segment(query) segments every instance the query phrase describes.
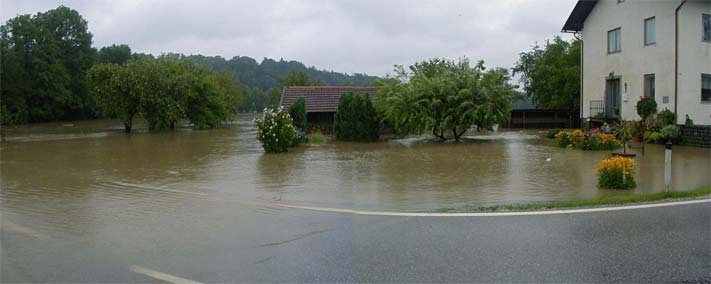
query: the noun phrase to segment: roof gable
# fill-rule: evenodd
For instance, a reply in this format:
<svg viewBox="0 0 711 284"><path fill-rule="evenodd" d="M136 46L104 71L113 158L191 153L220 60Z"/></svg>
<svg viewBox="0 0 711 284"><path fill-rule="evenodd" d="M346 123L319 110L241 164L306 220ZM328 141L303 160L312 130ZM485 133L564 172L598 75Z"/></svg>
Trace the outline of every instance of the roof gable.
<svg viewBox="0 0 711 284"><path fill-rule="evenodd" d="M334 86L292 86L284 88L280 105L288 109L294 101L299 97L304 97L306 102L306 109L308 113L321 112L335 112L339 102L341 94L351 92L358 94L362 94L375 95L379 87Z"/></svg>
<svg viewBox="0 0 711 284"><path fill-rule="evenodd" d="M582 31L585 21L588 16L596 4L597 4L598 0L578 0L574 8L563 27L561 32L578 32Z"/></svg>

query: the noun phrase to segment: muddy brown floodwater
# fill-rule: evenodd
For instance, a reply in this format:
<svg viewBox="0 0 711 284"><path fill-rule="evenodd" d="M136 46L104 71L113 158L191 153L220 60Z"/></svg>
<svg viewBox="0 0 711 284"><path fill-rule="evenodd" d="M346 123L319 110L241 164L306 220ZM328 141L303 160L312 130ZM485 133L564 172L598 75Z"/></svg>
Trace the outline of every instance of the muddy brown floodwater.
<svg viewBox="0 0 711 284"><path fill-rule="evenodd" d="M598 190L593 169L598 160L610 156L609 152L587 152L556 147L554 142L540 137L539 131L505 131L493 134L468 136L463 144L441 143L420 139L409 139L367 144L332 142L320 145L298 147L287 153L274 155L264 154L252 128L249 115L242 115L235 123L215 130L195 131L186 128L175 132L123 134L120 123L113 121L76 122L72 125L58 123L25 126L12 133L1 147L0 201L4 212L43 214L84 214L99 207L127 211L134 203L150 201L175 210L185 210L191 196L241 202L269 202L370 210L424 211L468 205L484 205L596 197L634 193L650 193L663 191L663 146L649 144L645 156L638 156L637 188L632 191ZM711 184L711 151L706 149L677 146L673 153L673 189L686 190Z"/></svg>

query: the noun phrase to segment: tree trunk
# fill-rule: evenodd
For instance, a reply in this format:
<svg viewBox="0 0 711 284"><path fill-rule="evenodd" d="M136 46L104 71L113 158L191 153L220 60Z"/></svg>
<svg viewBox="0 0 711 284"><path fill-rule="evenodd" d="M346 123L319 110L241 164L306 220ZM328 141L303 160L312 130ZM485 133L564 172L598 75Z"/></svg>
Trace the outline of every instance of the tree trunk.
<svg viewBox="0 0 711 284"><path fill-rule="evenodd" d="M125 121L124 125L125 129L125 133L131 133L132 125L132 123L130 122L126 123Z"/></svg>
<svg viewBox="0 0 711 284"><path fill-rule="evenodd" d="M455 141L458 142L460 141L460 139L466 131L466 129L464 129L460 132L457 132L457 131L456 127L452 129L452 132L455 138Z"/></svg>
<svg viewBox="0 0 711 284"><path fill-rule="evenodd" d="M444 135L444 131L442 130L441 129L439 134L437 133L437 129L433 129L432 131L433 135L439 138L443 141L446 141L446 137Z"/></svg>

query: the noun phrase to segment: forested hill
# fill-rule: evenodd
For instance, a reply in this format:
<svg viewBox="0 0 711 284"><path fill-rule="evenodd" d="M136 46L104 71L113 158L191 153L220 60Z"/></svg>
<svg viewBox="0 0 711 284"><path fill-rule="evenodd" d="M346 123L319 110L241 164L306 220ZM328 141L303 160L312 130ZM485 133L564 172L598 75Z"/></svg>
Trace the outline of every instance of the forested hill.
<svg viewBox="0 0 711 284"><path fill-rule="evenodd" d="M331 71L319 70L314 67L306 67L303 63L296 61L287 61L282 59L278 61L268 58L264 58L261 63L250 57L246 56L236 56L228 60L219 56L191 55L184 57L198 64L207 66L217 71L226 71L232 74L241 83L253 88L258 88L265 91L271 88L280 86L280 79L286 76L291 71L306 73L310 79L319 81L321 85L353 85L357 86L368 85L372 85L378 77L357 73L352 75Z"/></svg>

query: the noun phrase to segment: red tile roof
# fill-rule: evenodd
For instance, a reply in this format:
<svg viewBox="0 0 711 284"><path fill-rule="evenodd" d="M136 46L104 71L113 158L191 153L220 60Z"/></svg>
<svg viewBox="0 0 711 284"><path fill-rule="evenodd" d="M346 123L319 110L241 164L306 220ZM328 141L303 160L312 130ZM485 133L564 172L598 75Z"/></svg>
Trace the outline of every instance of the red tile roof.
<svg viewBox="0 0 711 284"><path fill-rule="evenodd" d="M295 100L299 97L304 97L306 102L306 108L308 113L321 112L335 112L341 95L342 93L351 92L358 94L362 94L375 95L379 87L335 86L292 86L284 88L281 101L281 106L288 109Z"/></svg>

